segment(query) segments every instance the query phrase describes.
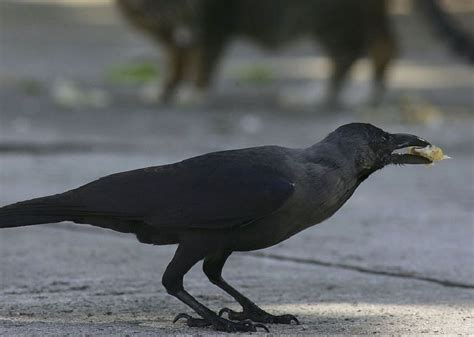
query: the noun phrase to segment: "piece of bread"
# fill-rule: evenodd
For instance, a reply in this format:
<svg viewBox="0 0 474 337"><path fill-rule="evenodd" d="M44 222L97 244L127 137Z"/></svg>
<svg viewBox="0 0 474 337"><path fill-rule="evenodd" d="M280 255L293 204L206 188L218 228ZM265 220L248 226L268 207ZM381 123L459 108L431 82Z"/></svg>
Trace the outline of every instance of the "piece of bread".
<svg viewBox="0 0 474 337"><path fill-rule="evenodd" d="M427 146L422 148L420 147L411 147L408 149L408 153L411 154L421 156L426 158L432 161L433 162L442 160L446 159L450 159L450 157L445 155L442 150L442 149L438 147L433 145L432 145Z"/></svg>

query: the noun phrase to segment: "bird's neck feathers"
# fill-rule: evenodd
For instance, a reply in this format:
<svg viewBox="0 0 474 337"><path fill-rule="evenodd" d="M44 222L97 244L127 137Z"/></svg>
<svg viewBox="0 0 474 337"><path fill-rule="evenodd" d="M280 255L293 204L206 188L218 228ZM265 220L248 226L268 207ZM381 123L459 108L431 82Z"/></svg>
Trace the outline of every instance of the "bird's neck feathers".
<svg viewBox="0 0 474 337"><path fill-rule="evenodd" d="M304 151L306 159L312 163L327 167L332 170L339 170L341 173L356 177L359 183L365 180L373 173L383 167L376 165L377 159L369 148L361 148L348 146L346 145L342 147L340 143L328 142L322 141L308 148Z"/></svg>

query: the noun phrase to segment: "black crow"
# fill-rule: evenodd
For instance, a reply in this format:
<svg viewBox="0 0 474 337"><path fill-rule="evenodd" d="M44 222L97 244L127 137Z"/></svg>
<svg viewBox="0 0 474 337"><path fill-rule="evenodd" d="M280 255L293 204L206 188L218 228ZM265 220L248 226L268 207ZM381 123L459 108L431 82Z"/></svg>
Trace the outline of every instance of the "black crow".
<svg viewBox="0 0 474 337"><path fill-rule="evenodd" d="M266 329L261 323L299 323L293 315L276 316L267 313L227 283L221 275L224 264L232 252L257 250L272 246L307 228L323 221L335 213L351 196L357 187L371 174L389 164L430 164L430 159L414 154L402 154L394 151L410 146L425 147L431 144L417 136L406 134L391 134L369 124L355 123L341 126L318 143L307 148L298 149L275 146L266 146L210 153L173 164L146 168L110 175L80 187L63 193L16 203L0 208L0 228L16 227L65 221L88 224L127 233L134 233L140 242L157 245L178 244L177 249L162 278L162 282L168 293L190 306L201 318L194 318L186 314L180 314L174 319L185 318L188 326L211 326L218 331L256 331L257 326ZM225 308L217 314L199 302L183 288L183 276L200 260L204 260L203 269L210 281L231 295L244 308L241 313ZM219 316L226 311L229 320Z"/></svg>

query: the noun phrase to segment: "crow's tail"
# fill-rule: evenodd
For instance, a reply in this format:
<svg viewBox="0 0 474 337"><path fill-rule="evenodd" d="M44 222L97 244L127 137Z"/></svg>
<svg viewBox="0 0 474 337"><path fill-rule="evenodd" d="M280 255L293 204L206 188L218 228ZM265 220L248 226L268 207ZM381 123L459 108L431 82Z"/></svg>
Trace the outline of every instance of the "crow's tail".
<svg viewBox="0 0 474 337"><path fill-rule="evenodd" d="M53 195L51 196L43 197L15 203L0 208L0 228L8 228L42 224L59 222L69 220L70 207L65 206L60 195Z"/></svg>

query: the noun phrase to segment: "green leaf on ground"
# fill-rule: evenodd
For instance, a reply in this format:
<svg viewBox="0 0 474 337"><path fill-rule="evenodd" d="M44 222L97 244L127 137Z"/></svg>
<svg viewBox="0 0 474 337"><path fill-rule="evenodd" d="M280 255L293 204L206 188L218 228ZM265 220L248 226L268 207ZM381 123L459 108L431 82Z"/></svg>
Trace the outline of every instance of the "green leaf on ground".
<svg viewBox="0 0 474 337"><path fill-rule="evenodd" d="M258 65L252 65L254 66L249 66L241 68L237 73L237 77L242 81L250 84L265 85L269 84L275 80L275 76L271 68Z"/></svg>
<svg viewBox="0 0 474 337"><path fill-rule="evenodd" d="M155 80L159 76L159 72L156 66L150 63L135 63L133 64L126 64L122 65L114 66L107 70L106 75L106 79L112 83L123 84L143 84Z"/></svg>

